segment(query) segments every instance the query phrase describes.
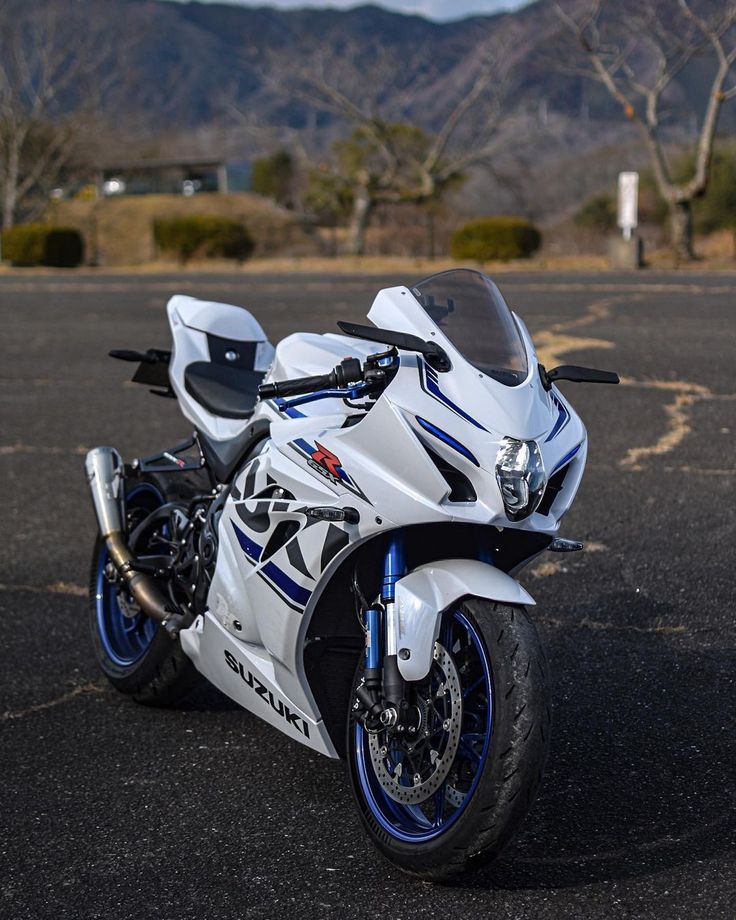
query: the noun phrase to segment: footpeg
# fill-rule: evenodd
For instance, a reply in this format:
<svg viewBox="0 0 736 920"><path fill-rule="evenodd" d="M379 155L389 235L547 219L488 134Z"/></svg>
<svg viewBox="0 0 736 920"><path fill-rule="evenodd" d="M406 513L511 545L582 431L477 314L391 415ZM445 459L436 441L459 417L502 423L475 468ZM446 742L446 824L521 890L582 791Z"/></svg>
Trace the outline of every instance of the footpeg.
<svg viewBox="0 0 736 920"><path fill-rule="evenodd" d="M583 550L584 546L583 542L561 538L555 538L547 548L551 552L565 553L581 551Z"/></svg>

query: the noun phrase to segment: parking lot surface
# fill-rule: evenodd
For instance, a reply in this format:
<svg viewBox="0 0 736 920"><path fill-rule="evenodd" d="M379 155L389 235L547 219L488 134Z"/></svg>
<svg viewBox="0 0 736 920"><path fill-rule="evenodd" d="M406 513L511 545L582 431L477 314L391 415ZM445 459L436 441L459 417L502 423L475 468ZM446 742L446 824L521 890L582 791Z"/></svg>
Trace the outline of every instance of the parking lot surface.
<svg viewBox="0 0 736 920"><path fill-rule="evenodd" d="M0 486L2 517L0 719L0 916L10 918L162 918L495 918L736 918L736 610L734 584L736 529L736 275L665 274L583 275L503 274L498 281L511 306L524 318L547 366L570 361L615 370L623 376L620 388L562 384L589 428L590 450L586 477L562 533L587 542L584 554L543 557L520 577L537 602L534 614L549 651L554 677L553 741L545 782L522 832L496 864L447 888L409 880L383 861L365 838L353 810L343 764L318 757L206 687L179 710L138 707L108 686L96 666L88 633L86 588L95 525L83 473L84 452L96 444L114 444L129 458L168 446L189 432L175 405L127 382L130 368L105 357L109 348L169 347L164 302L177 291L245 306L255 313L273 342L293 331L335 331L335 319L362 321L377 288L410 279L305 275L186 275L13 274L1 277Z"/></svg>

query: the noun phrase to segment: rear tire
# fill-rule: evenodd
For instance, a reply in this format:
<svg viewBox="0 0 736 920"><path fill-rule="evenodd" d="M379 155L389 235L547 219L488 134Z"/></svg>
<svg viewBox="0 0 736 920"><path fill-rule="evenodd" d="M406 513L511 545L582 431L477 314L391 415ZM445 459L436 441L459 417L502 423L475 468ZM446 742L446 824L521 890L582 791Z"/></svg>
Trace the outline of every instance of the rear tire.
<svg viewBox="0 0 736 920"><path fill-rule="evenodd" d="M394 796L386 795L386 779L396 767L391 741L380 736L381 754L388 749L388 772L380 780L364 729L351 717L348 732L348 768L355 799L364 828L383 855L402 870L424 880L443 881L486 864L498 856L522 824L540 784L550 738L550 713L546 659L535 628L523 609L472 597L445 614L439 642L445 639L455 665L463 697L460 741L453 765L439 789L418 805L401 805ZM483 683L478 690L479 663L470 668L471 653L486 657L487 669L483 669ZM433 697L431 671L420 696ZM484 717L482 687L490 688L490 704ZM412 794L412 780L406 781L392 791ZM412 750L412 764L422 760L417 744ZM460 630L465 630L470 640L464 649ZM482 740L478 732L481 724L488 740ZM436 750L432 752L431 763L438 763ZM473 758L466 752L474 746ZM360 679L362 664L355 681Z"/></svg>
<svg viewBox="0 0 736 920"><path fill-rule="evenodd" d="M89 591L91 636L96 657L105 676L116 689L143 704L169 706L181 701L199 682L199 675L190 659L184 654L179 639L172 639L159 624L141 613L134 617L124 616L123 607L131 608L131 599L120 600L118 593L103 575L108 553L104 542L98 534L93 551ZM125 481L127 520L126 525L129 529L144 518L145 514L168 501L183 500L208 488L207 483L198 477L180 474L143 474Z"/></svg>

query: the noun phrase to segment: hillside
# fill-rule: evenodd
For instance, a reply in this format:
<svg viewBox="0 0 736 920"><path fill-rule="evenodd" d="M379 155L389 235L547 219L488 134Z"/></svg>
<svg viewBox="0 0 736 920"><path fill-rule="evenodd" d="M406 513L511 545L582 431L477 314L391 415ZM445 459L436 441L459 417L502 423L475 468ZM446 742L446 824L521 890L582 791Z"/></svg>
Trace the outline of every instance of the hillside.
<svg viewBox="0 0 736 920"><path fill-rule="evenodd" d="M510 109L536 112L541 101L548 112L575 119L584 110L593 120L609 118L615 110L604 91L562 71L559 47L560 26L549 0L540 0L518 11L441 23L368 5L345 11L305 9L289 10L193 2L176 3L159 0L94 0L91 15L101 18L110 41L118 45L124 60L124 78L113 81L106 97L107 113L116 117L134 111L138 125L193 128L225 120L233 105L256 123L304 128L308 114L302 101L278 90L283 74L321 62L325 72L353 84L383 87L383 101L390 109L430 129L438 124L466 85L477 50L500 29L514 23L514 58L507 89ZM697 68L671 90L671 101L685 120L702 93L707 75ZM320 114L317 126L328 124L329 118ZM69 0L30 0L65 4Z"/></svg>

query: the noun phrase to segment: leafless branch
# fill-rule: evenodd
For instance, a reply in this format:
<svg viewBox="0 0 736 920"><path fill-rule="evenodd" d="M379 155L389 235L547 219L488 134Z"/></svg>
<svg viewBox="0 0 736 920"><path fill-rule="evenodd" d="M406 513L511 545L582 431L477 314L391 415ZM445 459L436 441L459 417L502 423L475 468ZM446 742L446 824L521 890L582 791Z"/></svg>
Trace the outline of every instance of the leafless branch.
<svg viewBox="0 0 736 920"><path fill-rule="evenodd" d="M42 187L47 188L55 181L74 153L81 126L87 122L116 77L114 68L108 66L111 46L96 23L94 12L88 3L72 0L71 4L46 3L34 7L9 0L0 9L0 194L3 226L11 225L19 206Z"/></svg>
<svg viewBox="0 0 736 920"><path fill-rule="evenodd" d="M694 0L645 0L634 5L623 1L614 6L601 0L578 3L557 2L554 6L560 21L579 44L592 71L591 76L604 86L640 131L649 152L659 190L673 210L688 203L706 190L718 117L722 104L736 95L736 86L726 89L726 82L736 61L736 0L730 0L700 12L694 7ZM660 131L662 96L693 58L709 53L715 58L715 68L698 140L694 174L688 183L673 182ZM625 45L619 50L616 42L623 37ZM604 34L613 36L604 41Z"/></svg>
<svg viewBox="0 0 736 920"><path fill-rule="evenodd" d="M617 4L615 11L619 29L627 38L622 51L602 42L603 18L606 8L603 0L594 0L575 15L556 2L555 9L560 20L575 37L583 50L595 77L621 106L627 117L639 127L651 156L660 191L669 200L691 198L702 193L707 181L716 124L721 105L736 94L724 89L725 81L736 58L736 46L726 49L725 41L736 22L736 2L729 0L710 18L695 11L692 0L672 0L668 6L654 3L638 7L638 14L632 13L632 9ZM716 59L716 67L701 128L694 176L686 186L676 186L671 177L659 131L661 99L666 89L696 55L703 55L709 46ZM664 9L669 15L670 26L666 24L661 14ZM644 102L641 110L636 107L637 98Z"/></svg>

